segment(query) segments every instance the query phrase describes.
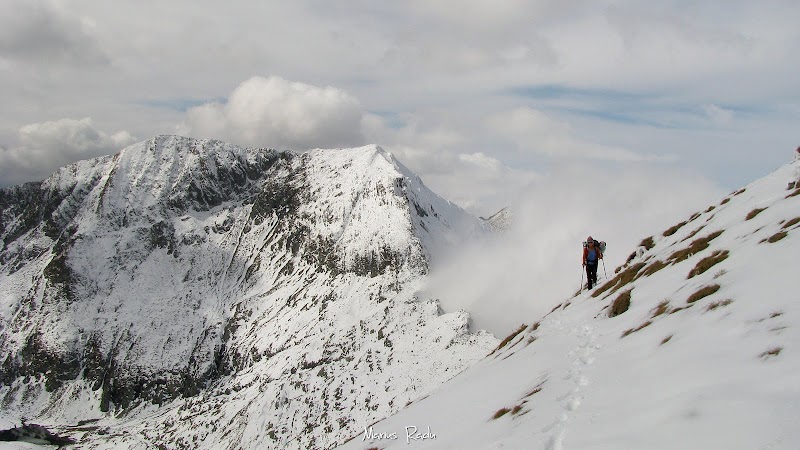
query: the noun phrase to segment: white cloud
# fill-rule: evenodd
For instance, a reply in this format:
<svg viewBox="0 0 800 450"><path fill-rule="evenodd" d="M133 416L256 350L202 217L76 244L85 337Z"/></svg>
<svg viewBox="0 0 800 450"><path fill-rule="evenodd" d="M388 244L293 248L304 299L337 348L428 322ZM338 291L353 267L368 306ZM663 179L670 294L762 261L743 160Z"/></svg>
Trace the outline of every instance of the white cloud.
<svg viewBox="0 0 800 450"><path fill-rule="evenodd" d="M488 127L493 132L513 142L520 151L540 154L555 158L586 158L602 160L627 161L640 161L657 160L666 158L642 155L624 148L593 143L576 137L569 124L553 119L543 112L526 107L520 107L513 110L496 114L487 120Z"/></svg>
<svg viewBox="0 0 800 450"><path fill-rule="evenodd" d="M493 172L502 169L502 163L498 160L487 155L481 152L475 152L477 153L465 154L463 153L458 155L459 160L476 166L482 169Z"/></svg>
<svg viewBox="0 0 800 450"><path fill-rule="evenodd" d="M333 87L319 87L297 82L291 82L278 77L253 77L240 84L230 95L226 103L209 103L189 109L185 121L179 127L179 133L198 137L218 138L243 145L285 148L301 150L317 147L331 148L341 146L352 146L365 143L361 132L362 110L356 98L341 90Z"/></svg>
<svg viewBox="0 0 800 450"><path fill-rule="evenodd" d="M19 146L8 149L0 148L0 186L12 185L28 181L44 179L58 168L75 161L115 153L136 141L127 131L119 131L109 135L95 128L90 118L76 119L67 119L26 125L19 130L18 135Z"/></svg>
<svg viewBox="0 0 800 450"><path fill-rule="evenodd" d="M464 308L471 312L475 327L487 329L502 337L524 322L531 323L579 289L582 274L581 257L582 242L589 235L608 243L604 268L600 268L600 278L605 271L611 277L616 266L622 264L643 238L660 232L689 215L717 201L725 193L704 178L695 174L656 165L641 165L602 169L589 165L573 164L561 167L533 181L518 203L512 206L514 216L513 227L503 236L460 249L445 263L433 268L431 281L425 295L440 299L446 312Z"/></svg>

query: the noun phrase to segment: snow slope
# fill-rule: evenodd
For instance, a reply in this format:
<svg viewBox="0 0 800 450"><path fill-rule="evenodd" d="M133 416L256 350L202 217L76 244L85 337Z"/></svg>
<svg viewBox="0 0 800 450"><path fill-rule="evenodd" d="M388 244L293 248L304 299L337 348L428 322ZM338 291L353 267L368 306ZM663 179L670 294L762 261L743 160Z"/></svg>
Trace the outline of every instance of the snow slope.
<svg viewBox="0 0 800 450"><path fill-rule="evenodd" d="M797 287L798 256L800 252L800 161L796 160L681 223L645 240L613 278L592 292L583 292L555 307L544 318L532 318L488 357L417 403L353 436L343 449L441 448L646 449L794 449L800 447L800 300ZM697 299L704 289L711 294ZM629 293L629 308L622 307Z"/></svg>
<svg viewBox="0 0 800 450"><path fill-rule="evenodd" d="M297 153L242 148L217 141L160 136L122 150L119 154L69 165L45 181L0 190L0 403L0 419L17 424L22 416L80 442L75 448L330 448L367 424L394 413L484 356L497 342L487 333L469 333L466 312L443 314L436 301L417 298L429 266L440 250L485 231L483 223L428 190L419 179L378 146Z"/></svg>

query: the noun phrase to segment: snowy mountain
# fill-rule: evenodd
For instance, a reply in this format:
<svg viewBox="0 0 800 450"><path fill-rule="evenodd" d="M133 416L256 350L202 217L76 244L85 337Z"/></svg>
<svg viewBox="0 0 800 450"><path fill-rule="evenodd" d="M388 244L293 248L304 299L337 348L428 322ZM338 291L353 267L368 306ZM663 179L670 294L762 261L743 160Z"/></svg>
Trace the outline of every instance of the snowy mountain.
<svg viewBox="0 0 800 450"><path fill-rule="evenodd" d="M796 160L659 234L644 239L625 265L593 291L579 293L553 308L545 317L531 319L499 344L491 355L441 387L430 396L355 435L342 449L391 448L550 449L756 449L792 449L800 447L800 381L800 297L797 293L797 273L800 250L800 160Z"/></svg>
<svg viewBox="0 0 800 450"><path fill-rule="evenodd" d="M480 217L487 224L494 230L502 232L508 230L511 226L513 222L513 214L512 210L507 207L503 208L494 214L487 218Z"/></svg>
<svg viewBox="0 0 800 450"><path fill-rule="evenodd" d="M373 422L400 410L486 355L498 342L486 332L469 333L466 312L443 314L436 301L417 296L430 265L442 250L486 231L482 222L429 191L419 179L380 147L312 151L300 154L238 147L218 141L159 136L110 156L68 165L44 181L0 190L0 402L0 420L9 428L25 417L78 441L76 448L330 448Z"/></svg>

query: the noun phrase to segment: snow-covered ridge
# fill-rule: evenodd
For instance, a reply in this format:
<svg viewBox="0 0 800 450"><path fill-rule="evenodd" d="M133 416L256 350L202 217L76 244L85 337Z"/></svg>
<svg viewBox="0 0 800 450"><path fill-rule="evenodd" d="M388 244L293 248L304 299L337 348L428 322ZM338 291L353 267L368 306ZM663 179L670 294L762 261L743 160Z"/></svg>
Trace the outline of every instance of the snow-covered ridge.
<svg viewBox="0 0 800 450"><path fill-rule="evenodd" d="M365 438L363 431L342 448L517 448L572 449L595 448L633 449L712 448L798 448L800 432L795 425L800 417L800 389L796 375L800 369L800 306L796 288L797 256L800 252L800 160L796 160L700 212L644 240L627 263L594 291L584 292L558 305L544 318L534 318L503 341L490 356L443 386L434 394L386 420L378 422L368 431L378 438ZM417 427L417 434L407 438L407 426Z"/></svg>
<svg viewBox="0 0 800 450"><path fill-rule="evenodd" d="M437 302L417 298L429 264L441 248L484 231L481 222L429 191L419 179L379 147L311 151L303 154L237 147L219 141L162 136L126 148L117 155L71 164L44 181L0 190L2 251L0 255L0 391L6 418L25 416L44 424L59 425L84 448L134 448L141 444L218 448L326 448L425 394L484 355L496 340L486 333L469 333L466 313L442 314ZM105 435L67 426L86 419L98 419Z"/></svg>
<svg viewBox="0 0 800 450"><path fill-rule="evenodd" d="M514 213L509 207L505 207L500 210L494 214L487 218L480 217L493 229L499 231L506 231L512 226L514 218Z"/></svg>

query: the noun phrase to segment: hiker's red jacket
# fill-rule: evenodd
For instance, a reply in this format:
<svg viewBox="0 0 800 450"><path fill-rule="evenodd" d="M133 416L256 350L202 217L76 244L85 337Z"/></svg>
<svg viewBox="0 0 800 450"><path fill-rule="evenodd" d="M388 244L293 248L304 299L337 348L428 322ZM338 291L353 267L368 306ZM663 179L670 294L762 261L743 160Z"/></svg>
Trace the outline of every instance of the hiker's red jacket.
<svg viewBox="0 0 800 450"><path fill-rule="evenodd" d="M583 248L583 265L585 265L586 264L589 250L588 246ZM597 259L598 261L603 258L603 254L602 253L597 245L593 246L597 254Z"/></svg>

